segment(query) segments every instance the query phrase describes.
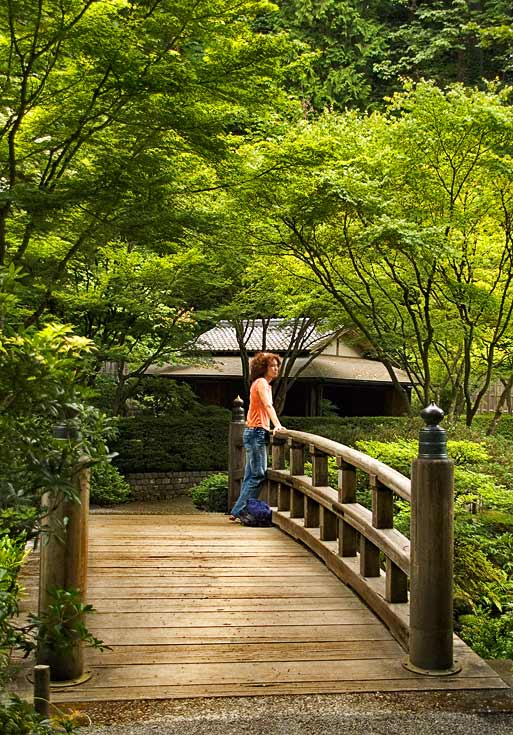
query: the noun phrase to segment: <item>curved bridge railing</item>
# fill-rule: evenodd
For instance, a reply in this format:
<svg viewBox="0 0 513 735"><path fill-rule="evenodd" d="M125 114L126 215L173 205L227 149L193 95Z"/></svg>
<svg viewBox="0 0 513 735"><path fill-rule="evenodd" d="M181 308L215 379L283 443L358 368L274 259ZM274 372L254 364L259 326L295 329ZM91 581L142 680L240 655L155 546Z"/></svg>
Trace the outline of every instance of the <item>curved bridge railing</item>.
<svg viewBox="0 0 513 735"><path fill-rule="evenodd" d="M354 589L388 626L396 639L407 649L409 638L408 609L408 577L410 573L410 540L393 527L394 494L408 501L411 497L410 480L387 466L356 450L318 436L296 431L287 431L285 436L277 434L272 441L272 468L268 470L266 487L262 496L274 510L273 522L290 535L300 540L319 556L340 579ZM372 511L357 502L356 483L358 469L367 474L372 492ZM338 486L335 490L328 483L328 457L335 457L338 468ZM305 448L308 452L312 466L311 477L305 474ZM382 558L386 562L382 570Z"/></svg>
<svg viewBox="0 0 513 735"><path fill-rule="evenodd" d="M276 434L271 441L272 461L261 496L273 508L273 524L304 544L323 560L331 571L358 594L383 622L408 653L407 668L423 674L453 674L459 670L453 659L452 603L453 551L453 467L445 448L445 431L438 425L444 413L433 404L421 413L427 425L420 433L419 457L412 462L412 481L383 463L355 449L313 434L289 430ZM242 432L245 424L241 400L236 399L230 428L229 503L237 496L243 471ZM394 528L394 502L397 497L411 503L411 540ZM372 495L372 506L370 510L357 501L357 472L367 474ZM336 488L329 484L328 459L334 457L338 469ZM305 473L305 461L311 461L311 473Z"/></svg>
<svg viewBox="0 0 513 735"><path fill-rule="evenodd" d="M407 649L409 636L408 613L408 577L410 573L410 541L393 527L394 493L408 501L411 497L410 480L386 465L354 449L318 436L297 431L287 431L285 436L274 436L272 447L272 468L267 473L267 485L263 496L274 510L273 522L287 533L301 541L314 551L339 578L355 590L371 609L375 611L402 645ZM368 475L372 494L372 512L357 502L356 490L357 469ZM335 490L328 483L328 457L334 457L338 467L338 486ZM312 468L311 477L304 474L305 447L309 452ZM382 559L386 560L382 570Z"/></svg>

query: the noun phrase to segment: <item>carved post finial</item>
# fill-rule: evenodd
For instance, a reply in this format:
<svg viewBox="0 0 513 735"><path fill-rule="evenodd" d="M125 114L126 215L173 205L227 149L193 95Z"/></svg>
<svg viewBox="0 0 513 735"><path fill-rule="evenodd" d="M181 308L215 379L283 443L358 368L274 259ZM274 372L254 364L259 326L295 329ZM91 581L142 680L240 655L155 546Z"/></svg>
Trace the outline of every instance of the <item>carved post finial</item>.
<svg viewBox="0 0 513 735"><path fill-rule="evenodd" d="M244 410L244 405L243 401L240 396L237 396L233 402L232 411L232 421L236 423L244 423L245 419Z"/></svg>
<svg viewBox="0 0 513 735"><path fill-rule="evenodd" d="M444 411L433 402L423 409L420 414L426 426L419 431L419 450L418 457L421 459L448 459L446 440L446 431L439 425L444 416Z"/></svg>

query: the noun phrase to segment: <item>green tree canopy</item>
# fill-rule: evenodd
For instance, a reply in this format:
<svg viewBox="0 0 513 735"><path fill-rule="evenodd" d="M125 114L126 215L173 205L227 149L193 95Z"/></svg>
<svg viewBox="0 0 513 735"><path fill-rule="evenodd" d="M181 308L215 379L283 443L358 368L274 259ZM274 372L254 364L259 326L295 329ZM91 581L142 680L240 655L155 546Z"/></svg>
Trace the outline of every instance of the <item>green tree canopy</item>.
<svg viewBox="0 0 513 735"><path fill-rule="evenodd" d="M406 370L423 404L434 397L453 407L461 393L469 423L508 346L513 302L511 284L513 260L511 223L513 184L511 173L511 128L513 120L506 96L454 87L445 93L424 82L395 97L387 113L362 116L356 114L332 115L299 126L282 139L245 150L251 166L274 170L256 184L241 189L241 201L250 201L255 220L249 232L269 250L296 258L299 277L311 280L315 288L320 285L343 309L367 342L369 353L383 361L400 391L393 366Z"/></svg>

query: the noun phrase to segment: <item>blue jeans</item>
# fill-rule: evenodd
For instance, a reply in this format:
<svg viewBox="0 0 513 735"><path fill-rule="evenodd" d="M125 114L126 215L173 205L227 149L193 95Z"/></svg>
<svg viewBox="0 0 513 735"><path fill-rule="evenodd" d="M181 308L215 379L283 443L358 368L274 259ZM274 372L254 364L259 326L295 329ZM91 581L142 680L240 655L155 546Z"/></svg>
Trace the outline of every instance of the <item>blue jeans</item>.
<svg viewBox="0 0 513 735"><path fill-rule="evenodd" d="M262 428L245 428L243 434L243 443L246 453L246 459L245 472L239 496L231 510L231 515L238 517L249 499L258 497L265 475L267 467L267 440L268 432Z"/></svg>

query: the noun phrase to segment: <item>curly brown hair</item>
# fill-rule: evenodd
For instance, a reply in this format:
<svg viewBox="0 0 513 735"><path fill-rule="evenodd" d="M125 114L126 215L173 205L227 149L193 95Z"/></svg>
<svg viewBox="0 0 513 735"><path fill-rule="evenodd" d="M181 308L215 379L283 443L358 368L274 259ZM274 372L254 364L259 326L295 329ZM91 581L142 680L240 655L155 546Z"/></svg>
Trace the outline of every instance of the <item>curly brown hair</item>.
<svg viewBox="0 0 513 735"><path fill-rule="evenodd" d="M271 362L276 361L279 368L281 365L281 358L276 354L268 352L259 352L251 359L250 366L250 378L251 382L261 377L264 377Z"/></svg>

